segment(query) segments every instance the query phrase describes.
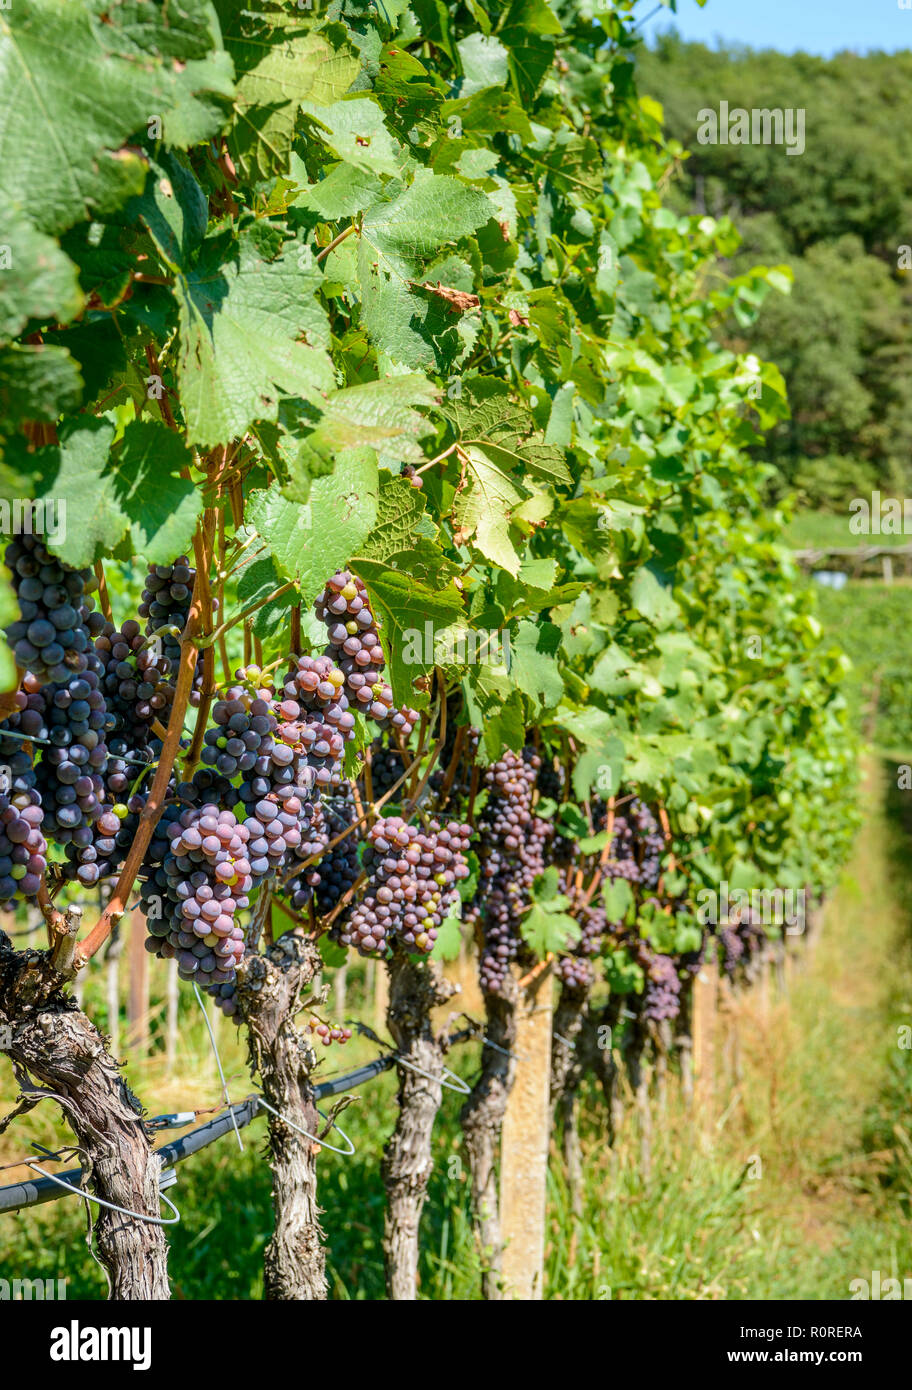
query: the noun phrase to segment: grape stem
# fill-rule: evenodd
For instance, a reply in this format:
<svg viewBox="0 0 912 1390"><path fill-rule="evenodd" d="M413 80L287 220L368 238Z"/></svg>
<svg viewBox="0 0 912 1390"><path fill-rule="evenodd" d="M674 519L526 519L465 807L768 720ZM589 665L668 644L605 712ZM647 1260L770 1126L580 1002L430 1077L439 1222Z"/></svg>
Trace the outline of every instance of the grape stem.
<svg viewBox="0 0 912 1390"><path fill-rule="evenodd" d="M140 824L110 900L77 952L74 963L76 971L81 969L103 945L116 921L120 920L126 909L126 903L163 808L168 786L179 749L184 720L195 673L198 650L197 642L202 620L202 587L207 584L214 543L214 510L207 509L197 526L201 546L197 552L198 565L186 626L182 635L180 658L173 702L158 765L147 800L140 815Z"/></svg>
<svg viewBox="0 0 912 1390"><path fill-rule="evenodd" d="M333 239L328 245L319 252L315 258L318 263L324 259L340 244L357 230L357 224L353 222Z"/></svg>
<svg viewBox="0 0 912 1390"><path fill-rule="evenodd" d="M411 793L407 807L402 814L406 820L415 809L426 786L436 766L444 745L447 721L445 682L440 668L435 668L437 678L441 692L440 705L440 732L436 743L431 753L427 767L418 784ZM424 754L420 749L415 762Z"/></svg>
<svg viewBox="0 0 912 1390"><path fill-rule="evenodd" d="M50 898L46 879L43 878L37 893L37 903L41 910L47 925L48 939L48 946L53 948L56 940L67 930L66 920L63 914L55 907Z"/></svg>
<svg viewBox="0 0 912 1390"><path fill-rule="evenodd" d="M240 622L245 621L254 613L266 605L284 594L295 586L295 581L290 580L273 591L263 598L254 602L242 610L231 619L222 624L215 632L199 639L198 648L204 652L222 638L227 631Z"/></svg>
<svg viewBox="0 0 912 1390"><path fill-rule="evenodd" d="M199 761L210 710L215 691L215 646L209 645L203 649L202 686L194 731L190 747L186 756L186 766L191 771ZM194 550L196 562L197 582L200 604L200 623L205 632L211 631L213 619L213 609L208 567L209 561L203 548L203 533L214 535L216 522L215 508L206 509L203 532L197 531L194 537Z"/></svg>
<svg viewBox="0 0 912 1390"><path fill-rule="evenodd" d="M113 615L107 583L102 561L98 560L94 565L94 571L98 584L98 592L100 608L105 619L113 625Z"/></svg>
<svg viewBox="0 0 912 1390"><path fill-rule="evenodd" d="M546 957L538 963L524 976L519 980L518 984L520 989L524 989L530 986L537 979L549 969L556 958L553 953L549 953Z"/></svg>

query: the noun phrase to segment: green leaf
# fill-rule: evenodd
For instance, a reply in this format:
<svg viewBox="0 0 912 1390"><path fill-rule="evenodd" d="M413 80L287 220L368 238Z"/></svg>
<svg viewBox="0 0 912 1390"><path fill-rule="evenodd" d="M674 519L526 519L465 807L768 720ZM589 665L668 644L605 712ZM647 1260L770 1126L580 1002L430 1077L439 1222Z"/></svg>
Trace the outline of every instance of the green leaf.
<svg viewBox="0 0 912 1390"><path fill-rule="evenodd" d="M629 880L618 878L603 883L601 896L606 912L608 922L613 924L625 922L635 906L635 900Z"/></svg>
<svg viewBox="0 0 912 1390"><path fill-rule="evenodd" d="M82 300L76 268L61 251L54 240L37 231L15 209L0 209L0 337L14 337L30 319L51 319L64 324L80 311Z"/></svg>
<svg viewBox="0 0 912 1390"><path fill-rule="evenodd" d="M428 672L433 666L433 653L425 650L425 624L429 622L436 628L447 628L463 615L462 594L451 584L436 590L369 557L356 555L349 566L366 583L374 610L381 622L380 633L382 645L387 656L389 680L396 704L413 703L416 697L412 681Z"/></svg>
<svg viewBox="0 0 912 1390"><path fill-rule="evenodd" d="M252 559L242 566L238 579L238 599L241 607L246 608L254 604L258 605L252 619L252 634L264 641L274 639L280 632L287 632L289 610L298 600L297 596L289 591L275 599L268 597L281 586L285 578L272 556L267 554Z"/></svg>
<svg viewBox="0 0 912 1390"><path fill-rule="evenodd" d="M174 0L166 6L141 4L136 0L66 0L17 0L0 15L0 69L4 94L4 118L0 125L0 205L18 205L39 230L56 234L75 223L111 212L143 187L146 166L140 152L123 148L130 136L145 129L151 118L165 118L175 103L187 103L195 79L208 91L227 74L201 61L217 44L211 7L200 0ZM190 78L181 78L181 69L193 61Z"/></svg>
<svg viewBox="0 0 912 1390"><path fill-rule="evenodd" d="M549 954L556 954L564 952L581 938L580 926L570 915L558 910L550 910L547 904L534 903L521 922L520 931L523 939L538 958L542 959Z"/></svg>
<svg viewBox="0 0 912 1390"><path fill-rule="evenodd" d="M310 208L328 221L335 221L344 217L351 217L373 205L383 194L383 185L372 171L358 168L344 162L335 166L319 181L310 184L304 163L293 153L291 157L291 175L302 187L292 200L293 207Z"/></svg>
<svg viewBox="0 0 912 1390"><path fill-rule="evenodd" d="M114 482L119 504L127 518L133 551L151 564L166 564L190 548L197 520L202 508L202 496L193 483L180 475L193 463L192 454L178 434L158 422L136 420L127 425L118 454Z"/></svg>
<svg viewBox="0 0 912 1390"><path fill-rule="evenodd" d="M544 0L514 0L498 30L498 37L509 50L510 71L522 104L530 105L537 94L546 73L553 60L555 47L551 37L562 32L560 24Z"/></svg>
<svg viewBox="0 0 912 1390"><path fill-rule="evenodd" d="M456 538L459 544L470 538L485 558L514 576L519 574L520 558L510 534L510 516L512 511L529 493L525 490L520 490L486 450L473 446L465 450L465 462L468 484L457 496L454 508L454 518L459 529Z"/></svg>
<svg viewBox="0 0 912 1390"><path fill-rule="evenodd" d="M459 41L457 47L464 75L459 90L460 97L468 97L479 91L492 86L503 87L508 79L508 51L498 39L473 32Z"/></svg>
<svg viewBox="0 0 912 1390"><path fill-rule="evenodd" d="M516 631L510 640L510 674L517 687L530 697L539 710L553 708L559 704L564 692L563 683L556 660L561 642L561 629L550 623L536 623L524 620L517 624Z"/></svg>
<svg viewBox="0 0 912 1390"><path fill-rule="evenodd" d="M29 478L33 497L66 505L63 540L53 548L67 564L81 569L119 548L125 535L130 535L126 553L142 554L149 563L166 563L189 546L202 501L192 483L180 477L180 470L190 464L191 456L180 437L159 423L134 421L127 426L122 442L112 456L116 428L107 418L79 417L60 428L60 442L28 453L19 439L9 448L10 461L23 478Z"/></svg>
<svg viewBox="0 0 912 1390"><path fill-rule="evenodd" d="M82 397L83 383L78 364L64 347L41 345L11 345L0 348L0 428L8 429L26 421L50 421L79 406Z"/></svg>
<svg viewBox="0 0 912 1390"><path fill-rule="evenodd" d="M281 575L297 580L307 603L314 599L331 575L348 564L350 557L357 551L376 521L378 486L376 459L369 449L343 451L338 457L333 475L313 480L307 502L301 503L288 499L276 483L268 491L252 493L246 511L247 519L265 541Z"/></svg>
<svg viewBox="0 0 912 1390"><path fill-rule="evenodd" d="M405 461L420 462L425 457L418 441L433 429L415 407L429 408L437 401L437 390L422 376L408 374L360 384L330 393L319 403L320 419L315 429L305 439L304 464L316 454L330 460L339 450L367 446ZM295 469L292 467L292 482L287 490L290 496L299 496L295 484Z"/></svg>
<svg viewBox="0 0 912 1390"><path fill-rule="evenodd" d="M338 101L358 75L361 62L348 45L337 51L323 35L314 31L312 17L283 6L280 14L257 11L238 0L219 0L226 45L237 70L236 121L228 144L242 173L251 181L287 171L299 111L305 101L322 107Z"/></svg>
<svg viewBox="0 0 912 1390"><path fill-rule="evenodd" d="M399 178L410 161L410 154L395 138L386 126L381 107L369 96L359 93L328 105L311 102L302 103L302 112L307 120L311 137L318 139L348 164L371 175L385 174L393 178Z"/></svg>
<svg viewBox="0 0 912 1390"><path fill-rule="evenodd" d="M413 261L430 255L470 234L495 215L495 209L486 196L453 177L419 169L412 184L394 199L373 209L364 221L361 235L385 256Z"/></svg>
<svg viewBox="0 0 912 1390"><path fill-rule="evenodd" d="M430 956L435 960L450 961L455 959L459 956L462 946L462 937L460 911L457 903L441 924Z"/></svg>
<svg viewBox="0 0 912 1390"><path fill-rule="evenodd" d="M631 588L631 602L634 608L650 621L658 628L668 627L679 615L679 608L666 586L662 584L654 572L648 567L644 566L636 572Z"/></svg>
<svg viewBox="0 0 912 1390"><path fill-rule="evenodd" d="M255 420L276 420L280 395L301 396L333 389L335 382L326 349L329 339L325 312L314 297L320 275L293 246L273 260L262 260L251 237L227 247L220 237L205 243L197 267L179 276L175 287L179 304L180 337L178 371L189 442L209 448L242 435Z"/></svg>

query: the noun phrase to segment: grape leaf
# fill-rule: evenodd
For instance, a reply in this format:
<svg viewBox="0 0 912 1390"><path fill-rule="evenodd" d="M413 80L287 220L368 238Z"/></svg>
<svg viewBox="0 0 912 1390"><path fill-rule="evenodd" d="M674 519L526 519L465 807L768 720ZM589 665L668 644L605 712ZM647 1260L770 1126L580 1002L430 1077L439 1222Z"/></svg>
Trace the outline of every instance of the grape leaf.
<svg viewBox="0 0 912 1390"><path fill-rule="evenodd" d="M140 4L136 0L18 0L0 15L0 84L4 93L4 118L0 125L0 205L18 205L38 229L51 234L117 208L132 194L142 191L146 164L139 151L122 148L129 137L156 115L164 120L176 101L183 107L181 121L188 123L189 83L197 79L206 90L227 80L226 69L201 60L217 46L212 8L202 0L172 0L167 6Z"/></svg>
<svg viewBox="0 0 912 1390"><path fill-rule="evenodd" d="M510 534L510 513L529 493L525 490L520 490L487 451L476 446L465 449L464 458L468 483L457 495L454 507L454 518L459 529L456 538L459 544L470 538L486 558L515 577L519 573L520 558Z"/></svg>
<svg viewBox="0 0 912 1390"><path fill-rule="evenodd" d="M680 611L667 586L663 585L651 568L644 566L636 572L631 588L631 601L634 608L659 628L668 627L679 615Z"/></svg>
<svg viewBox="0 0 912 1390"><path fill-rule="evenodd" d="M410 154L395 138L386 126L381 108L371 97L358 93L329 105L303 101L301 108L312 136L317 138L348 164L373 175L385 174L398 179L410 161Z"/></svg>
<svg viewBox="0 0 912 1390"><path fill-rule="evenodd" d="M528 695L538 709L554 708L561 702L564 689L556 658L561 642L561 630L552 623L537 623L523 620L517 624L516 633L510 637L510 674L517 687Z"/></svg>
<svg viewBox="0 0 912 1390"><path fill-rule="evenodd" d="M127 517L133 550L151 564L167 564L177 555L188 551L202 506L202 496L190 480L180 476L193 462L192 454L178 434L158 422L134 420L126 427L118 453L114 481L120 506Z"/></svg>
<svg viewBox="0 0 912 1390"><path fill-rule="evenodd" d="M287 499L277 483L267 491L252 494L246 510L247 518L267 544L281 576L297 580L308 603L321 591L328 577L348 563L349 557L359 549L375 522L377 511L378 477L375 457L369 449L343 451L338 457L333 475L312 481L308 501L301 503Z"/></svg>
<svg viewBox="0 0 912 1390"><path fill-rule="evenodd" d="M34 229L24 217L15 210L6 208L0 214L0 335L8 338L18 333L30 319L52 319L63 324L79 312L82 300L76 269L53 240Z"/></svg>
<svg viewBox="0 0 912 1390"><path fill-rule="evenodd" d="M57 346L14 344L0 348L0 420L5 430L26 421L50 421L67 411L77 409L82 397L83 384L78 365L65 348Z"/></svg>
<svg viewBox="0 0 912 1390"><path fill-rule="evenodd" d="M204 243L197 266L176 278L180 326L179 379L189 441L209 448L242 435L254 420L276 420L280 393L305 396L316 391L331 391L335 384L331 363L325 350L329 343L326 316L315 297L320 272L298 260L294 246L272 261L261 260L252 237L228 246L218 237Z"/></svg>
<svg viewBox="0 0 912 1390"><path fill-rule="evenodd" d="M529 105L537 93L554 56L555 48L552 36L562 33L561 25L544 0L514 0L498 29L498 37L508 50L510 71L522 104Z"/></svg>
<svg viewBox="0 0 912 1390"><path fill-rule="evenodd" d="M359 555L352 559L351 568L367 585L375 614L381 622L380 635L388 663L387 671L396 704L413 703L417 697L411 683L434 667L433 651L428 651L424 642L425 625L428 621L435 627L445 628L462 616L462 596L452 583L440 589L432 589L408 575L393 570L372 558Z"/></svg>
<svg viewBox="0 0 912 1390"><path fill-rule="evenodd" d="M433 430L415 406L429 407L437 401L437 391L423 376L408 374L360 384L332 392L319 402L320 420L303 442L302 458L309 486L310 465L315 456L330 460L342 449L368 446L406 461L422 461L424 456L418 440ZM301 480L296 477L296 468L292 465L290 485L285 489L290 497L302 501Z"/></svg>
<svg viewBox="0 0 912 1390"><path fill-rule="evenodd" d="M288 156L295 138L297 114L305 100L323 106L334 103L347 91L360 69L360 60L348 46L337 52L325 37L314 30L312 17L282 7L277 14L256 10L239 0L218 0L226 47L233 58L237 74L236 121L229 140L230 150L243 174L252 180L288 170Z"/></svg>
<svg viewBox="0 0 912 1390"><path fill-rule="evenodd" d="M130 536L124 555L136 551L153 563L165 563L188 547L202 502L192 483L180 477L180 469L190 462L190 453L178 435L158 423L134 421L126 427L122 443L111 460L116 428L109 419L84 416L62 425L59 442L28 453L20 439L10 446L11 461L22 477L30 480L33 496L62 506L63 536L52 548L69 565L80 569L118 548L126 535Z"/></svg>

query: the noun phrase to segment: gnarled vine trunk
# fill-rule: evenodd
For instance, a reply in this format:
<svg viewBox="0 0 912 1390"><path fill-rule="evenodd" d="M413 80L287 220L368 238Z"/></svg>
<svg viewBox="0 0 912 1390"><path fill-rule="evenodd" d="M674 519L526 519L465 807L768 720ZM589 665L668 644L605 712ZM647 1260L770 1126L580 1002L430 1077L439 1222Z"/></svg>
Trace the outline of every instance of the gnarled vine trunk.
<svg viewBox="0 0 912 1390"><path fill-rule="evenodd" d="M239 978L237 1001L248 1028L249 1057L252 1071L259 1074L265 1099L279 1115L268 1114L269 1156L273 1177L274 1231L264 1253L264 1296L269 1300L321 1300L326 1298L325 1256L317 1195L316 1160L320 1145L297 1130L317 1135L321 1126L311 1076L317 1059L311 1046L295 1025L295 1017L302 1006L302 995L322 967L318 945L299 929L284 934L262 954L250 954Z"/></svg>
<svg viewBox="0 0 912 1390"><path fill-rule="evenodd" d="M417 1300L420 1220L433 1163L431 1145L433 1125L442 1099L442 1076L447 1044L446 1034L435 1033L430 1013L457 992L457 987L444 977L436 961L412 961L404 949L397 947L388 964L389 982L387 1026L400 1056L429 1075L421 1075L407 1067L398 1066L398 1115L396 1125L384 1149L382 1174L387 1197L384 1240L387 1292L390 1300Z"/></svg>
<svg viewBox="0 0 912 1390"><path fill-rule="evenodd" d="M63 990L63 983L44 952L15 952L0 934L0 1022L12 1030L8 1054L21 1088L42 1087L58 1101L79 1145L82 1168L88 1170L89 1190L101 1199L132 1212L157 1218L161 1215L159 1196L161 1167L143 1123L141 1105L125 1083L98 1030ZM167 1271L167 1245L163 1227L100 1207L92 1207L97 1253L108 1275L111 1299L129 1301L167 1300L170 1296Z"/></svg>
<svg viewBox="0 0 912 1390"><path fill-rule="evenodd" d="M485 1040L494 1045L482 1048L481 1073L462 1109L461 1122L470 1166L471 1202L476 1235L483 1263L482 1276L483 1295L488 1301L504 1298L501 1275L503 1247L496 1167L505 1112L514 1074L514 1060L511 1054L516 1043L518 983L512 971L507 974L501 994L485 993L486 1023Z"/></svg>

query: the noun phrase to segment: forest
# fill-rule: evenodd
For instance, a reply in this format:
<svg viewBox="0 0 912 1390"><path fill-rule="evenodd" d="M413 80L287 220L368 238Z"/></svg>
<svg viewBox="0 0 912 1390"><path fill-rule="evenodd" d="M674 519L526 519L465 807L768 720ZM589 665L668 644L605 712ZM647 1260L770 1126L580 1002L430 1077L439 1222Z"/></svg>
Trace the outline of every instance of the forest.
<svg viewBox="0 0 912 1390"><path fill-rule="evenodd" d="M905 127L902 94L912 79L911 53L842 53L833 58L688 43L671 31L637 53L638 82L662 103L666 135L682 148L667 189L672 207L733 219L742 239L736 254L717 265L721 277L758 263L785 267L792 281L790 294L769 296L752 325L730 319L725 340L777 362L787 383L792 416L770 431L763 453L777 468L774 496L796 495L800 503L835 510L878 487L897 497L909 489L912 407L906 386L912 366L912 197L907 173L912 155L912 132ZM771 144L699 144L699 111L717 108L726 99L731 108L805 110L806 148L799 159L782 158L782 151Z"/></svg>

